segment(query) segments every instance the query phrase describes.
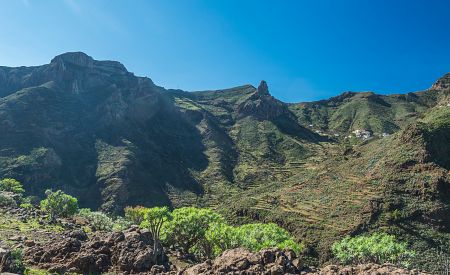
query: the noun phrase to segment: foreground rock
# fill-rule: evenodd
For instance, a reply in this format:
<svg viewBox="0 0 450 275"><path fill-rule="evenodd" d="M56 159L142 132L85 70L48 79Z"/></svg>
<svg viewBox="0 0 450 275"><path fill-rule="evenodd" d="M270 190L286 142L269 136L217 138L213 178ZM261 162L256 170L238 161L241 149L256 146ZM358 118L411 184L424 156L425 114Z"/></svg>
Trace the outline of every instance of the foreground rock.
<svg viewBox="0 0 450 275"><path fill-rule="evenodd" d="M45 244L32 244L24 250L24 259L27 265L38 267L49 271L58 273L73 272L85 274L98 274L106 272L116 272L120 274L140 273L144 273L148 274L168 271L168 258L164 256L157 265L153 260L153 242L148 231L132 228L124 232L118 232L112 233L102 236L95 236L89 239L83 231L74 231L66 235L63 241L55 243L51 241Z"/></svg>
<svg viewBox="0 0 450 275"><path fill-rule="evenodd" d="M205 262L186 269L183 274L187 275L202 274L269 274L278 275L291 273L292 274L298 274L303 268L301 263L293 251L284 251L276 249L272 249L264 250L258 253L252 253L245 249L241 248L236 248L225 252L214 260Z"/></svg>
<svg viewBox="0 0 450 275"><path fill-rule="evenodd" d="M226 251L214 260L205 262L191 267L187 269L182 273L185 275L193 275L202 274L206 275L219 274L259 274L270 275L293 274L340 275L361 275L374 274L378 275L397 274L397 275L410 274L424 275L427 273L422 273L416 270L407 270L388 264L381 265L375 264L367 264L355 266L347 266L343 267L334 265L330 265L318 270L303 266L301 260L297 258L294 252L289 250L285 251L277 249L270 249L264 250L258 253L252 253L245 249L241 248Z"/></svg>

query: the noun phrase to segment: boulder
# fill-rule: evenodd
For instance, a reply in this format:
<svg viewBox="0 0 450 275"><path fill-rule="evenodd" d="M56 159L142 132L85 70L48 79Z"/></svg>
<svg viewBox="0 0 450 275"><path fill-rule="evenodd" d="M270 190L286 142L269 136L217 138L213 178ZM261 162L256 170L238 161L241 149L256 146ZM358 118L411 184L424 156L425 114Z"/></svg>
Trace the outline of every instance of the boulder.
<svg viewBox="0 0 450 275"><path fill-rule="evenodd" d="M188 275L193 274L272 274L276 275L280 274L294 273L298 274L300 270L295 267L301 264L293 264L292 261L297 259L295 253L278 249L269 249L263 250L258 253L254 253L242 248L236 248L224 252L213 261L208 261L191 267L185 270L183 273Z"/></svg>

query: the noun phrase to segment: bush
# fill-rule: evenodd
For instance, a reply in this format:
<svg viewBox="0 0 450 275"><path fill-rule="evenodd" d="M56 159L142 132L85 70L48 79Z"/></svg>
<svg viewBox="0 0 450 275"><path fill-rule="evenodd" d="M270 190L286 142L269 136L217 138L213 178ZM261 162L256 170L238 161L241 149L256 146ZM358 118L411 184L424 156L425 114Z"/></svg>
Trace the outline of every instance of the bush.
<svg viewBox="0 0 450 275"><path fill-rule="evenodd" d="M30 210L34 209L34 206L30 203L21 203L20 206L20 208L28 210Z"/></svg>
<svg viewBox="0 0 450 275"><path fill-rule="evenodd" d="M173 245L180 247L184 253L193 253L199 257L212 258L220 254L225 250L239 247L243 247L255 252L268 248L292 249L297 253L301 252L302 246L295 242L287 231L273 223L266 224L260 223L248 224L237 227L234 227L227 224L222 216L215 212L209 209L200 209L192 207L178 208L172 212L172 220L162 229L166 233L165 240L166 244Z"/></svg>
<svg viewBox="0 0 450 275"><path fill-rule="evenodd" d="M113 229L113 231L122 231L128 229L132 225L131 222L124 218L119 216L119 218L118 216L114 222Z"/></svg>
<svg viewBox="0 0 450 275"><path fill-rule="evenodd" d="M38 207L40 203L40 199L36 196L26 196L28 197L24 197L21 199L21 203L26 204L30 204L36 207Z"/></svg>
<svg viewBox="0 0 450 275"><path fill-rule="evenodd" d="M17 273L22 273L25 269L25 267L23 263L23 254L21 249L14 249L10 251L11 263L7 271Z"/></svg>
<svg viewBox="0 0 450 275"><path fill-rule="evenodd" d="M146 214L149 210L150 209L142 206L136 206L134 207L126 207L124 210L125 214L125 218L130 222L135 225L141 225L141 223L145 220L145 216Z"/></svg>
<svg viewBox="0 0 450 275"><path fill-rule="evenodd" d="M89 222L89 225L93 231L112 231L113 229L114 223L112 219L105 214L101 212L97 211L92 211L88 208L84 208L79 210L78 215L84 218Z"/></svg>
<svg viewBox="0 0 450 275"><path fill-rule="evenodd" d="M55 221L57 217L58 218L63 217L68 217L74 215L78 210L78 202L76 198L66 194L63 191L59 190L55 192L51 191L50 189L45 192L47 199L41 201L40 205L42 210L48 213L51 221Z"/></svg>
<svg viewBox="0 0 450 275"><path fill-rule="evenodd" d="M10 178L6 178L1 180L0 181L0 191L11 192L17 194L23 194L25 191L21 183L18 181L14 179Z"/></svg>
<svg viewBox="0 0 450 275"><path fill-rule="evenodd" d="M195 252L190 250L205 239L206 232L212 223L223 223L225 222L222 216L215 212L209 209L201 209L193 207L182 207L184 208L175 209L172 213L172 220L164 227L164 231L166 234L165 239L166 243L175 245L181 248L184 253Z"/></svg>
<svg viewBox="0 0 450 275"><path fill-rule="evenodd" d="M217 256L226 250L238 247L240 243L237 236L237 229L222 222L215 222L210 225L208 229L205 233L205 239L199 242L196 248L197 252L203 256L207 258L213 258Z"/></svg>
<svg viewBox="0 0 450 275"><path fill-rule="evenodd" d="M403 242L397 242L394 236L383 233L375 233L368 236L346 237L342 240L333 244L332 249L334 256L343 264L356 264L372 262L381 264L386 263L396 263L402 265L408 266L409 264L408 260L414 255L414 251L407 250L407 244Z"/></svg>
<svg viewBox="0 0 450 275"><path fill-rule="evenodd" d="M26 267L23 274L26 275L51 275L53 274L45 270L32 268L30 267Z"/></svg>
<svg viewBox="0 0 450 275"><path fill-rule="evenodd" d="M16 200L11 196L6 193L0 192L0 206L3 207L16 207L17 205Z"/></svg>
<svg viewBox="0 0 450 275"><path fill-rule="evenodd" d="M263 224L265 223L254 223L252 224L246 224L239 227L235 229L236 238L238 242L238 246L244 247L252 251L259 251L266 248L270 248L291 249L297 253L300 253L302 249L302 246L295 242L288 232L284 229L273 223Z"/></svg>

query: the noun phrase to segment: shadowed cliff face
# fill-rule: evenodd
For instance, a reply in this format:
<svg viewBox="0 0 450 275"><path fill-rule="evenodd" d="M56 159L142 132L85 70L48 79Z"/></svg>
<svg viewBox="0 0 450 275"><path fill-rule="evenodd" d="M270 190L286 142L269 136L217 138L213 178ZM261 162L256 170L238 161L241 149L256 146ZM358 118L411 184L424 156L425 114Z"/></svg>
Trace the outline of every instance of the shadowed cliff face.
<svg viewBox="0 0 450 275"><path fill-rule="evenodd" d="M202 192L200 187L190 174L189 169L203 169L206 163L198 130L162 95L163 89L153 84L149 79L136 77L118 62L106 61L97 61L82 53L69 53L55 57L50 64L31 68L2 68L1 91L5 96L0 99L0 112L1 176L14 176L23 180L32 194L41 195L46 188L62 188L79 197L82 204L95 207L102 205L108 211L119 211L127 204L138 202L144 204L171 204L164 191L166 184L173 184L197 193ZM184 164L173 167L167 164L175 160ZM174 136L181 137L173 141Z"/></svg>

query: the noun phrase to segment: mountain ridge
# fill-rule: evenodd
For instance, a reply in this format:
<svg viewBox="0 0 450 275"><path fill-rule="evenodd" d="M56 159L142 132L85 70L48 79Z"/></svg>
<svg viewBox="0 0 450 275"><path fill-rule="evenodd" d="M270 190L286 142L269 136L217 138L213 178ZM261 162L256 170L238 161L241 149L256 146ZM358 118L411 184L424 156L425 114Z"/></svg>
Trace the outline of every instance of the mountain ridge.
<svg viewBox="0 0 450 275"><path fill-rule="evenodd" d="M296 237L307 244L310 254L324 262L328 258L330 243L343 235L384 229L401 232L406 240L415 240L418 251L432 251L433 245L417 239L404 228L429 236L436 236L445 243L450 243L447 233L450 229L447 214L450 208L447 193L449 152L450 90L447 85L449 73L437 80L429 90L404 94L380 95L370 92L347 92L326 100L298 103L284 103L273 97L266 82L262 81L258 87L246 85L220 90L189 92L159 87L149 78L136 76L117 61L97 61L84 53L76 52L57 56L48 65L0 69L0 177L16 178L23 182L28 194L42 197L46 188L59 189L80 198L80 205L118 214L128 205L166 205L173 207L192 205L215 208L235 224L254 221L275 222L295 233ZM402 213L402 220L390 219L396 209ZM432 258L432 252L424 252L424 259ZM430 227L425 221L435 220Z"/></svg>

